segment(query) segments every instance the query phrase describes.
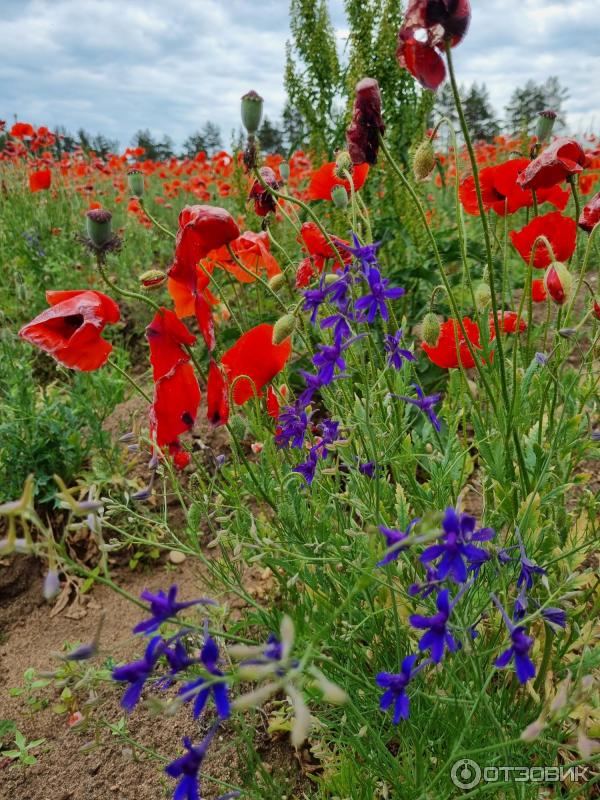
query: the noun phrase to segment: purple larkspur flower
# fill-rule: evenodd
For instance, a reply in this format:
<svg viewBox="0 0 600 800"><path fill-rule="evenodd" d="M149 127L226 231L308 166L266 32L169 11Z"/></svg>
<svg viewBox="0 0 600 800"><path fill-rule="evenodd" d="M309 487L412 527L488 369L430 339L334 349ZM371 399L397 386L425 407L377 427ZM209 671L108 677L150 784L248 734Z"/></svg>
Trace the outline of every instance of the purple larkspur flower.
<svg viewBox="0 0 600 800"><path fill-rule="evenodd" d="M112 676L113 680L130 684L121 700L121 705L126 711L130 712L138 702L145 683L150 677L159 658L164 652L165 644L160 636L155 636L148 643L143 658L125 665L113 669Z"/></svg>
<svg viewBox="0 0 600 800"><path fill-rule="evenodd" d="M319 351L313 357L313 363L318 369L318 377L322 386L329 385L333 380L336 367L342 372L346 369L346 363L342 355L345 346L339 342L335 342L332 346L322 343L318 345Z"/></svg>
<svg viewBox="0 0 600 800"><path fill-rule="evenodd" d="M185 609L198 604L203 604L216 605L215 601L205 598L200 598L196 600L181 602L176 601L178 589L177 585L173 584L169 589L166 595L163 590L159 590L158 594L152 594L149 590L145 590L140 594L141 599L150 603L150 608L151 618L137 624L133 629L133 633L142 633L145 635L155 631L165 622L169 619L176 616L178 612Z"/></svg>
<svg viewBox="0 0 600 800"><path fill-rule="evenodd" d="M524 626L515 626L510 620L504 609L495 595L492 595L492 599L499 609L511 636L511 645L494 661L494 665L499 668L507 667L510 662L514 660L516 674L520 683L524 684L529 680L536 676L536 669L529 655L530 650L534 642L532 638L526 635Z"/></svg>
<svg viewBox="0 0 600 800"><path fill-rule="evenodd" d="M365 321L372 325L378 313L385 322L389 319L389 314L386 301L398 299L405 294L405 289L401 287L387 288L389 284L389 279L382 277L380 271L375 267L370 267L366 275L370 293L363 296L358 299L355 304L355 311L362 312L361 321Z"/></svg>
<svg viewBox="0 0 600 800"><path fill-rule="evenodd" d="M310 415L306 412L304 404L297 400L294 405L286 406L281 409L278 418L278 429L275 438L276 444L280 447L287 447L300 448L303 446Z"/></svg>
<svg viewBox="0 0 600 800"><path fill-rule="evenodd" d="M541 610L541 614L546 623L556 632L557 632L559 628L566 628L567 616L565 611L557 607L546 607Z"/></svg>
<svg viewBox="0 0 600 800"><path fill-rule="evenodd" d="M386 334L384 341L384 348L388 355L388 365L396 369L400 369L406 361L415 362L416 358L409 350L400 348L400 344L403 334L401 329L394 334Z"/></svg>
<svg viewBox="0 0 600 800"><path fill-rule="evenodd" d="M399 673L379 672L376 677L376 683L385 690L380 699L380 709L384 711L388 710L392 704L394 705L393 724L398 724L401 719L408 719L410 711L410 699L407 694L406 690L411 680L422 668L424 664L420 665L417 669L413 669L418 656L414 654L404 658Z"/></svg>
<svg viewBox="0 0 600 800"><path fill-rule="evenodd" d="M435 568L428 566L426 569L426 576L424 582L416 582L408 586L408 593L410 597L420 596L423 600L434 591L438 590L441 583L437 578L437 572Z"/></svg>
<svg viewBox="0 0 600 800"><path fill-rule="evenodd" d="M518 531L516 531L519 544L519 550L520 554L519 558L520 566L520 571L516 586L519 587L524 583L528 590L533 587L533 576L536 574L543 575L547 574L545 570L527 557L523 541Z"/></svg>
<svg viewBox="0 0 600 800"><path fill-rule="evenodd" d="M362 245L355 233L352 233L353 246L348 245L340 242L341 247L352 254L354 258L361 266L365 270L373 266L378 264L377 252L381 245L381 241L370 244Z"/></svg>
<svg viewBox="0 0 600 800"><path fill-rule="evenodd" d="M187 751L184 755L176 759L165 767L165 772L171 777L180 779L173 796L173 800L200 800L199 785L199 772L209 746L218 726L214 725L200 745L194 746L188 737L184 737L183 744Z"/></svg>
<svg viewBox="0 0 600 800"><path fill-rule="evenodd" d="M426 630L419 642L419 651L430 650L431 659L435 663L440 663L447 648L451 653L459 649L459 645L448 629L448 622L452 609L459 598L460 594L451 602L449 591L445 589L439 592L436 602L437 613L430 617L414 614L409 617L410 624L416 628Z"/></svg>
<svg viewBox="0 0 600 800"><path fill-rule="evenodd" d="M327 291L324 287L324 282L322 278L318 289L311 289L304 291L304 301L303 310L311 312L310 321L312 325L316 324L317 316L321 306L327 299Z"/></svg>
<svg viewBox="0 0 600 800"><path fill-rule="evenodd" d="M441 543L430 546L421 554L420 559L423 564L428 564L440 558L436 566L437 578L442 581L449 575L455 583L464 583L467 578L468 570L476 569L491 557L485 550L472 544L473 541L481 542L488 541L495 536L495 531L490 528L475 529L477 519L465 513L458 513L454 508L448 507L445 512L442 522L443 531Z"/></svg>
<svg viewBox="0 0 600 800"><path fill-rule="evenodd" d="M305 480L308 485L311 485L314 479L318 462L318 455L312 448L306 461L301 463L294 467L292 471L301 475Z"/></svg>
<svg viewBox="0 0 600 800"><path fill-rule="evenodd" d="M351 329L348 320L348 312L339 312L322 319L320 325L321 329L333 329L334 342L337 344L341 343L351 335Z"/></svg>
<svg viewBox="0 0 600 800"><path fill-rule="evenodd" d="M384 526L379 526L379 530L384 536L386 540L386 545L387 551L385 557L377 563L377 567L381 567L396 560L401 552L406 546L400 543L409 537L412 527L420 521L420 518L416 518L410 521L405 531L388 528Z"/></svg>
<svg viewBox="0 0 600 800"><path fill-rule="evenodd" d="M413 405L426 414L438 433L441 429L441 423L434 411L434 406L440 401L441 397L439 393L428 396L424 395L421 387L416 384L412 384L417 394L417 399L398 395L399 399Z"/></svg>
<svg viewBox="0 0 600 800"><path fill-rule="evenodd" d="M230 715L230 708L227 685L224 681L217 680L216 682L208 681L202 676L183 685L178 693L183 696L185 702L195 697L193 714L195 719L202 713L211 694L212 694L219 719L227 719ZM207 634L200 655L200 661L211 677L219 679L223 677L223 673L217 666L219 659L219 649L213 638Z"/></svg>
<svg viewBox="0 0 600 800"><path fill-rule="evenodd" d="M373 479L376 473L377 467L374 461L366 461L358 464L358 470L361 474Z"/></svg>
<svg viewBox="0 0 600 800"><path fill-rule="evenodd" d="M349 268L345 267L343 271L339 276L337 280L327 286L326 291L330 302L338 307L339 311L344 311L348 305L350 289L355 280Z"/></svg>

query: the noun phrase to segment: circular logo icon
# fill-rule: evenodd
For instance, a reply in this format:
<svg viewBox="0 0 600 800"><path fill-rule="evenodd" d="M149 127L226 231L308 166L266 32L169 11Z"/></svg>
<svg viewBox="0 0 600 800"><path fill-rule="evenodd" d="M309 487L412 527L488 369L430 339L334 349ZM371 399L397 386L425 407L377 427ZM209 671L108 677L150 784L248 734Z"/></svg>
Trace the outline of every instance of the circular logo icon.
<svg viewBox="0 0 600 800"><path fill-rule="evenodd" d="M455 762L451 770L451 779L454 785L459 788L465 790L473 788L480 782L481 776L481 769L477 763L470 759L465 758Z"/></svg>

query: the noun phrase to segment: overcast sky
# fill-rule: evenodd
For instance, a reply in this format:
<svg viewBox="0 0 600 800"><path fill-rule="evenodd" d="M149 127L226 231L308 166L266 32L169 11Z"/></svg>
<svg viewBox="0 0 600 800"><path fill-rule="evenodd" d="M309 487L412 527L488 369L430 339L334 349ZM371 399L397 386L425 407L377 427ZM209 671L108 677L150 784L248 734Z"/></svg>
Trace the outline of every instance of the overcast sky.
<svg viewBox="0 0 600 800"><path fill-rule="evenodd" d="M239 125L239 96L252 87L266 98L266 115L277 120L285 98L283 83L284 47L288 32L288 0L180 0L172 5L162 0L0 0L0 117L12 121L15 113L20 120L52 126L62 124L74 132L80 127L118 139L122 146L128 145L135 130L146 126L156 135L169 134L177 144L209 119L220 124L227 142L231 130ZM530 77L540 82L556 74L571 93L566 108L572 131L600 130L600 0L473 0L472 26L466 39L454 52L461 83L486 82L496 109L502 110L513 88ZM342 49L345 33L343 0L328 1Z"/></svg>

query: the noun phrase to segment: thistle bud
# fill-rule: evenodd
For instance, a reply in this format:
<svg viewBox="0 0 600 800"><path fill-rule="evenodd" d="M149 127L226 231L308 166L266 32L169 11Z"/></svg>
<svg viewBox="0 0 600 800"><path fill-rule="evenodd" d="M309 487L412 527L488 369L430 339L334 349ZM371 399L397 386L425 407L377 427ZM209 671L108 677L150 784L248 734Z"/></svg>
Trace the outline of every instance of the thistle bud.
<svg viewBox="0 0 600 800"><path fill-rule="evenodd" d="M92 209L86 213L86 229L88 236L92 243L96 248L101 248L109 242L112 238L112 215L110 211L103 209Z"/></svg>
<svg viewBox="0 0 600 800"><path fill-rule="evenodd" d="M296 317L292 314L286 314L277 320L273 328L272 341L273 345L279 345L289 337L293 332L296 326Z"/></svg>
<svg viewBox="0 0 600 800"><path fill-rule="evenodd" d="M158 288L164 284L167 278L166 272L156 269L152 269L140 274L139 279L140 287L145 290L152 290Z"/></svg>
<svg viewBox="0 0 600 800"><path fill-rule="evenodd" d="M539 113L537 121L536 136L539 144L543 144L550 138L557 115L553 110L546 110Z"/></svg>
<svg viewBox="0 0 600 800"><path fill-rule="evenodd" d="M554 262L549 267L545 274L544 281L545 288L550 296L557 305L562 306L569 299L571 292L573 283L573 279L566 266L559 262Z"/></svg>
<svg viewBox="0 0 600 800"><path fill-rule="evenodd" d="M284 274L280 273L273 276L268 282L269 287L272 291L277 292L286 284Z"/></svg>
<svg viewBox="0 0 600 800"><path fill-rule="evenodd" d="M435 152L432 144L431 139L427 138L422 142L414 153L413 162L413 173L416 181L425 181L434 170L436 162Z"/></svg>
<svg viewBox="0 0 600 800"><path fill-rule="evenodd" d="M242 123L249 134L256 134L261 122L263 107L263 98L255 91L251 90L241 98L241 113Z"/></svg>
<svg viewBox="0 0 600 800"><path fill-rule="evenodd" d="M279 169L280 175L283 181L286 182L289 180L290 174L290 166L288 162L284 161L280 163Z"/></svg>
<svg viewBox="0 0 600 800"><path fill-rule="evenodd" d="M139 198L144 194L144 180L143 175L140 170L132 169L127 174L128 187L131 194Z"/></svg>
<svg viewBox="0 0 600 800"><path fill-rule="evenodd" d="M337 152L335 163L334 174L339 178L345 178L344 172L351 172L353 165L349 151L344 150Z"/></svg>
<svg viewBox="0 0 600 800"><path fill-rule="evenodd" d="M331 193L331 198L336 208L342 210L346 209L348 205L348 193L343 185L337 185L332 188Z"/></svg>
<svg viewBox="0 0 600 800"><path fill-rule="evenodd" d="M436 315L430 312L425 315L422 324L422 338L429 346L434 347L438 341L440 333L440 324Z"/></svg>
<svg viewBox="0 0 600 800"><path fill-rule="evenodd" d="M489 285L486 283L480 283L475 288L474 293L476 308L482 312L491 301L491 291Z"/></svg>

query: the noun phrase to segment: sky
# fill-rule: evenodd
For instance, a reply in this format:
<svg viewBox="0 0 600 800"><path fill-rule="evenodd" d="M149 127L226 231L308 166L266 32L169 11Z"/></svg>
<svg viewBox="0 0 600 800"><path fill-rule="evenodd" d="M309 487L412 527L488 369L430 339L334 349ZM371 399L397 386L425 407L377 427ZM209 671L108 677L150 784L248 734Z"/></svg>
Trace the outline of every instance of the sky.
<svg viewBox="0 0 600 800"><path fill-rule="evenodd" d="M73 132L82 127L92 133L101 133L127 147L136 129L149 128L155 136L170 135L177 145L209 120L220 125L226 142L239 124L239 97L252 88L265 98L265 114L274 121L279 117L285 100L283 76L285 42L289 35L288 0L179 0L175 5L162 0L0 0L0 118L13 122L15 114L20 120L51 127L61 124ZM554 74L571 92L566 106L568 124L573 132L600 131L600 0L471 0L473 11L470 32L454 52L460 83L486 82L494 105L501 113L514 87L531 78L539 82ZM346 36L343 0L328 0L341 52Z"/></svg>

